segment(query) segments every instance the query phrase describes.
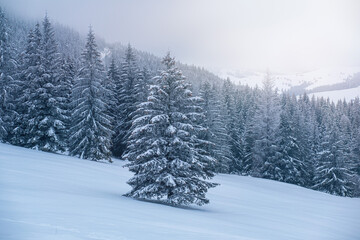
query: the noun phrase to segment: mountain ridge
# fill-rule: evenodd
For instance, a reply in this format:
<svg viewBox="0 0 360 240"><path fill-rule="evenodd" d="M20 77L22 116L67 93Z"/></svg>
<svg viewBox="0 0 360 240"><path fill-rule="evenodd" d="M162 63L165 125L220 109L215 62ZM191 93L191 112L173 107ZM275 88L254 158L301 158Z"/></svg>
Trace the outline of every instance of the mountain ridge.
<svg viewBox="0 0 360 240"><path fill-rule="evenodd" d="M316 95L327 97L326 94L318 94L321 92L337 91L342 90L356 88L360 86L360 66L358 67L349 67L327 68L323 68L306 72L286 74L280 73L270 73L274 82L275 87L282 91L287 91L296 95L305 93L312 94L318 93ZM218 72L218 75L224 78L228 78L237 84L248 85L251 87L262 87L262 82L266 74L265 72L246 71L236 70L223 70ZM358 96L360 93L350 97L349 100Z"/></svg>

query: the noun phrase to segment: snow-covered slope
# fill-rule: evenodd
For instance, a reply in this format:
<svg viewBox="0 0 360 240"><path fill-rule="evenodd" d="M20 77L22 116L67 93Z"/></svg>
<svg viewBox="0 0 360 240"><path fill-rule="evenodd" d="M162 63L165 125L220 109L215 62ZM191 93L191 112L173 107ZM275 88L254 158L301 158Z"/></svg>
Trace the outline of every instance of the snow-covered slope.
<svg viewBox="0 0 360 240"><path fill-rule="evenodd" d="M360 97L360 85L359 87L341 90L331 91L320 92L309 94L309 97L313 97L311 96L313 95L320 98L320 97L329 98L336 103L336 102L340 100L344 100L349 101L356 98L356 97Z"/></svg>
<svg viewBox="0 0 360 240"><path fill-rule="evenodd" d="M217 176L214 180L222 185L211 190L208 196L211 202L208 206L199 207L179 208L154 203L132 200L121 195L130 190L125 181L132 175L122 167L123 162L117 161L113 164L98 163L65 156L35 151L3 144L0 144L0 239L9 240L67 240L90 239L116 240L133 239L182 239L213 240L240 239L249 240L260 239L289 240L294 239L305 240L360 239L360 199L343 198L326 194L287 184L261 179L228 175Z"/></svg>
<svg viewBox="0 0 360 240"><path fill-rule="evenodd" d="M303 73L290 74L270 73L273 79L276 87L280 90L288 90L294 87L303 86L304 90L309 91L315 90L320 87L332 85L342 83L352 78L355 74L360 72L360 67L340 67L338 68L325 68ZM262 87L262 82L265 76L264 72L236 71L231 71L225 70L218 73L223 78L229 77L233 82L253 87L257 86ZM334 96L334 93L329 93L325 92L320 96L330 97ZM334 100L336 102L336 95Z"/></svg>

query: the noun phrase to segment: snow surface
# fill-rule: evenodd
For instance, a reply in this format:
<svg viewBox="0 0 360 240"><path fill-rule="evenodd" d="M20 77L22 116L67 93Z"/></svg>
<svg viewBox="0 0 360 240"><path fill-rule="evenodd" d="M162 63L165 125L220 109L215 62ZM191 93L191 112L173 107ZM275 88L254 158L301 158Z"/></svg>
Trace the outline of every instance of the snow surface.
<svg viewBox="0 0 360 240"><path fill-rule="evenodd" d="M330 91L320 92L309 94L310 99L311 98L313 94L316 97L321 97L328 98L335 102L335 103L339 100L344 100L349 101L356 98L356 97L360 97L360 87L358 87L354 88L346 89L342 90Z"/></svg>
<svg viewBox="0 0 360 240"><path fill-rule="evenodd" d="M0 239L9 240L68 240L91 239L115 240L136 239L156 239L173 240L180 239L215 240L238 239L249 240L260 239L289 240L293 239L306 240L330 240L339 239L354 240L360 237L360 199L353 199L334 196L283 183L260 179L230 175L219 175L214 180L222 185L209 191L210 204L202 207L177 208L161 204L134 200L121 195L130 190L126 182L132 175L123 166L124 162L116 161L112 164L101 163L0 144Z"/></svg>

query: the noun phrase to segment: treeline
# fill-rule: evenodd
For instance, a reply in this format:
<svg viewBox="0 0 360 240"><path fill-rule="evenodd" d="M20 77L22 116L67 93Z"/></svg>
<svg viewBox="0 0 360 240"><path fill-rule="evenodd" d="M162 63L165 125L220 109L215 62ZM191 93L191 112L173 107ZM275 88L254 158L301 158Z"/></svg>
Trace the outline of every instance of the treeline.
<svg viewBox="0 0 360 240"><path fill-rule="evenodd" d="M208 150L218 161L217 165L213 166L214 172L232 173L276 180L310 188L341 196L359 196L360 156L360 104L359 97L349 102L341 101L335 104L329 100L311 98L305 94L297 97L285 93L278 94L272 83L269 73L264 81L262 89L253 89L246 87L234 87L229 80L225 81L222 87L218 88L205 82L201 88L200 94L204 101L203 109L206 115L205 125L209 130L204 138L216 143Z"/></svg>
<svg viewBox="0 0 360 240"><path fill-rule="evenodd" d="M51 152L62 153L97 161L111 161L112 156L129 160L128 168L136 174L128 183L134 188L128 195L135 198L158 199L172 204L207 203L205 196L207 189L216 185L205 181L217 173L231 173L266 178L294 184L342 196L359 196L360 154L360 104L358 98L350 102L341 101L336 104L324 99L310 99L306 94L299 97L276 93L269 74L266 78L262 90L233 85L228 79L221 85L202 79L196 79L201 83L194 96L190 85L175 65L174 59L167 55L163 60L163 66L156 74L147 67L140 67L133 49L129 45L120 60L116 55L105 67L97 47L94 34L91 28L80 60L60 51L59 45L54 36L54 31L47 16L28 33L24 51L14 49L5 16L1 11L0 20L0 69L1 73L0 86L0 141L16 145Z"/></svg>

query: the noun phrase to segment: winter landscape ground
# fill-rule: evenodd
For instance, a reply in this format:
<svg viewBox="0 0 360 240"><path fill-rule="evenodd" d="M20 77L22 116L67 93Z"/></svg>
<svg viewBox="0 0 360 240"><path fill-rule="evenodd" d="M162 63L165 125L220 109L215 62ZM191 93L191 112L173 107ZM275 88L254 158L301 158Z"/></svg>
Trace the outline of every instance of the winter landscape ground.
<svg viewBox="0 0 360 240"><path fill-rule="evenodd" d="M60 155L31 150L0 143L0 239L9 240L67 240L90 239L106 240L145 239L240 239L249 240L260 239L289 240L293 239L306 240L333 240L337 239L358 240L360 235L360 199L339 197L288 184L263 179L221 174L213 180L221 185L209 191L210 204L202 207L180 208L136 200L122 196L131 189L125 182L131 177L131 173L123 167L124 161L116 160L111 164L91 161Z"/></svg>

